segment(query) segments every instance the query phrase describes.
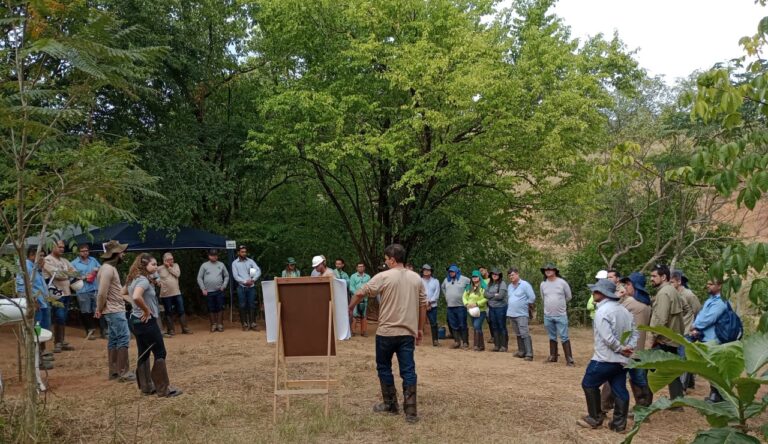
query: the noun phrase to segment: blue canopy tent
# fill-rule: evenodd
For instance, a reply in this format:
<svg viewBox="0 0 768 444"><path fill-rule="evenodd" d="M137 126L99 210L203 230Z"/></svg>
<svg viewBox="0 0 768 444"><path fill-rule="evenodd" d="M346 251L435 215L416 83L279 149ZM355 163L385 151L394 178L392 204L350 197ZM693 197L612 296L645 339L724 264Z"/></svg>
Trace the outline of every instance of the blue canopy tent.
<svg viewBox="0 0 768 444"><path fill-rule="evenodd" d="M174 232L158 229L144 228L141 224L122 222L106 227L98 228L76 236L68 240L71 243L81 244L85 243L89 245L91 251L102 252L106 243L110 240L115 240L128 245L127 251L171 251L175 250L210 249L225 250L227 245L226 238L222 236L201 230L185 227L180 227ZM230 295L230 322L233 317L233 285L234 279L230 279L229 291ZM225 264L231 276L231 264L234 259L233 250L228 251L228 260Z"/></svg>

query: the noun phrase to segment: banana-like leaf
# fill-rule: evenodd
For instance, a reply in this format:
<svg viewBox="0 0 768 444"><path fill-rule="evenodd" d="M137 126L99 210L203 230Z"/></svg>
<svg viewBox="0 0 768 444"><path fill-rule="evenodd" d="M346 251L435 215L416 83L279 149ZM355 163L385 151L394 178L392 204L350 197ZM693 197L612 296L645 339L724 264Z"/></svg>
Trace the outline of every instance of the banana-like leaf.
<svg viewBox="0 0 768 444"><path fill-rule="evenodd" d="M768 384L768 380L755 378L738 378L733 381L741 401L745 403L750 403L754 402L756 393L759 389L761 384Z"/></svg>
<svg viewBox="0 0 768 444"><path fill-rule="evenodd" d="M745 368L745 359L741 341L734 341L726 344L704 344L705 348L709 357L715 364L727 381L732 381L741 376Z"/></svg>
<svg viewBox="0 0 768 444"><path fill-rule="evenodd" d="M637 360L631 360L626 366L630 368L640 368L652 370L648 374L649 383L651 390L655 392L667 385L682 374L686 372L701 375L719 387L724 387L728 386L725 379L716 366L700 361L685 360L675 354L660 350L643 350L636 353Z"/></svg>
<svg viewBox="0 0 768 444"><path fill-rule="evenodd" d="M748 419L763 413L768 407L768 395L764 395L761 402L754 402L747 406L744 411L744 415L746 419Z"/></svg>
<svg viewBox="0 0 768 444"><path fill-rule="evenodd" d="M741 342L743 343L743 351L746 371L749 376L754 377L767 362L768 364L768 333L756 333L745 337Z"/></svg>
<svg viewBox="0 0 768 444"><path fill-rule="evenodd" d="M760 441L756 438L733 428L716 428L699 432L694 440L691 444L760 444Z"/></svg>

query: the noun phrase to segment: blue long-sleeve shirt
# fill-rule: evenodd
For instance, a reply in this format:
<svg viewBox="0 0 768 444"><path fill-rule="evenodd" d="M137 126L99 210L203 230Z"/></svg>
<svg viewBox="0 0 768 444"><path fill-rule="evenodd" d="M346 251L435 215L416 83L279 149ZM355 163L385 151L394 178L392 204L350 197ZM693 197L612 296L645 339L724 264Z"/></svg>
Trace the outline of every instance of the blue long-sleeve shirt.
<svg viewBox="0 0 768 444"><path fill-rule="evenodd" d="M242 260L239 257L232 262L232 271L233 279L241 286L246 286L246 281L251 280L255 282L260 278L261 271L257 264L250 257ZM255 276L251 279L250 272L251 267L255 269Z"/></svg>
<svg viewBox="0 0 768 444"><path fill-rule="evenodd" d="M700 340L703 342L717 341L715 326L717 320L727 308L726 304L722 299L720 293L709 297L704 303L701 309L697 315L693 323L693 328L701 332Z"/></svg>
<svg viewBox="0 0 768 444"><path fill-rule="evenodd" d="M98 291L98 280L94 278L94 281L89 283L86 278L89 273L100 266L98 260L89 256L86 264L78 257L71 261L72 266L74 267L83 282L83 286L81 290L76 293L80 294L95 293Z"/></svg>
<svg viewBox="0 0 768 444"><path fill-rule="evenodd" d="M26 268L30 276L32 287L32 294L39 304L40 308L47 308L48 306L45 300L45 296L48 294L47 285L42 272L31 260L26 259ZM25 293L25 286L22 271L16 275L16 292L20 297L24 297Z"/></svg>
<svg viewBox="0 0 768 444"><path fill-rule="evenodd" d="M426 292L427 297L427 301L430 307L437 307L441 289L440 283L438 279L431 277L428 279L422 279L423 284Z"/></svg>
<svg viewBox="0 0 768 444"><path fill-rule="evenodd" d="M507 288L508 300L507 317L529 317L528 305L535 303L535 294L531 285L526 281L521 279L517 285L510 283Z"/></svg>

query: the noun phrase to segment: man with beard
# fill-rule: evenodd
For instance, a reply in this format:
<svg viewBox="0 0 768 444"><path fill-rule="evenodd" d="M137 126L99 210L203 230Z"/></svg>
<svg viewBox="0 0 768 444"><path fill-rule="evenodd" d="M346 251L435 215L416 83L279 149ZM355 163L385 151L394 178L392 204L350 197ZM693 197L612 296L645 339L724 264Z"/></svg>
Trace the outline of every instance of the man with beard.
<svg viewBox="0 0 768 444"><path fill-rule="evenodd" d="M127 244L121 244L115 240L110 240L104 247L104 253L101 257L105 261L100 268L97 277L98 281L97 306L94 316L98 319L103 316L107 319L108 333L108 357L109 379L116 379L120 382L135 381L135 375L129 371L129 359L128 350L130 339L130 332L125 311L125 300L117 267L122 261Z"/></svg>
<svg viewBox="0 0 768 444"><path fill-rule="evenodd" d="M656 265L651 273L651 283L657 290L656 296L653 303L650 327L663 326L669 328L680 335L684 334L683 302L682 298L669 281L671 274L667 265ZM652 340L653 348L662 350L677 355L679 344L670 339L652 332ZM669 385L670 400L683 396L683 386L679 378L675 378Z"/></svg>

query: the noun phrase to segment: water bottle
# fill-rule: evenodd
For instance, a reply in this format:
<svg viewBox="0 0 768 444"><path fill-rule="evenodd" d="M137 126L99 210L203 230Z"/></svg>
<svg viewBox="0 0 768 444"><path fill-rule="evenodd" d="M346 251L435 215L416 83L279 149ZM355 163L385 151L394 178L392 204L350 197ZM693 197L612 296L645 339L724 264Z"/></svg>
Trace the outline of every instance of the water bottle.
<svg viewBox="0 0 768 444"><path fill-rule="evenodd" d="M39 321L37 323L36 321L35 328L34 326L36 336L39 337L41 333L42 329L42 328Z"/></svg>

